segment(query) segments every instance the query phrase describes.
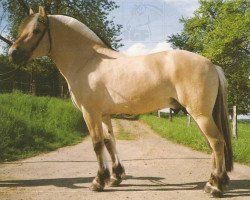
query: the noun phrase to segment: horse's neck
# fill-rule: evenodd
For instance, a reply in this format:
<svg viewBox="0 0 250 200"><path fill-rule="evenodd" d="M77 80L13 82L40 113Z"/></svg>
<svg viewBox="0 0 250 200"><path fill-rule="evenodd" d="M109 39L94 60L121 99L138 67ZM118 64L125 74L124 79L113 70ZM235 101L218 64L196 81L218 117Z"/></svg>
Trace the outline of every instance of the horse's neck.
<svg viewBox="0 0 250 200"><path fill-rule="evenodd" d="M89 37L85 37L82 31L77 31L69 26L71 25L58 20L58 17L54 16L50 16L50 23L52 39L52 51L50 56L65 78L69 77L71 73L78 70L80 67L84 67L84 64L88 62L88 60L96 56L97 52L96 51L96 46L103 46L103 44L99 41Z"/></svg>

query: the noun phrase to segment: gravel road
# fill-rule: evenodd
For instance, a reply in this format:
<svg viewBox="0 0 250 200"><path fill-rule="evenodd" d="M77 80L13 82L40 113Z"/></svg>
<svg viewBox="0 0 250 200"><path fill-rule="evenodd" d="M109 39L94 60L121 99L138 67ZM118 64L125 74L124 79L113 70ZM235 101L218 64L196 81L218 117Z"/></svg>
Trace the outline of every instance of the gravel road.
<svg viewBox="0 0 250 200"><path fill-rule="evenodd" d="M163 199L200 200L212 199L209 195L203 193L203 188L210 174L210 156L179 145L174 144L159 137L146 125L137 121L113 120L115 132L117 132L117 124L120 124L128 133L134 134L136 139L131 141L117 141L118 148L126 170L127 178L119 187L106 187L104 192L99 193L90 191L89 186L96 173L97 168L97 164L91 142L89 136L79 145L62 148L56 151L20 161L0 164L0 199L3 200L63 200L82 200L95 199L119 200L128 199L139 200L143 199L158 200ZM236 164L233 172L228 175L231 177L231 184L228 191L226 191L224 199L232 199L245 200L250 199L250 167Z"/></svg>

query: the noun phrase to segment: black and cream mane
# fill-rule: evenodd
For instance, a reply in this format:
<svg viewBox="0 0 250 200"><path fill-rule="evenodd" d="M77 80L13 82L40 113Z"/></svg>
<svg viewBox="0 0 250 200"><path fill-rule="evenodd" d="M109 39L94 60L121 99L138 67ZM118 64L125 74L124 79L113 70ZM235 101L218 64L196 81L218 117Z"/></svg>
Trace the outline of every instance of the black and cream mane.
<svg viewBox="0 0 250 200"><path fill-rule="evenodd" d="M77 31L83 34L88 37L88 38L97 42L98 43L103 44L107 47L113 50L115 50L107 40L107 39L103 37L100 33L96 33L98 32L91 29L83 23L72 17L64 15L53 15L51 16L55 16L57 19L70 26Z"/></svg>
<svg viewBox="0 0 250 200"><path fill-rule="evenodd" d="M72 27L72 28L86 36L90 39L95 41L98 43L103 44L107 47L111 49L116 51L107 40L107 39L102 36L101 34L96 31L91 29L83 23L72 17L64 15L50 15L51 17L55 17L63 23L67 24L67 25ZM24 19L21 24L19 28L18 33L20 34L25 27L28 23L35 19L37 14L32 14Z"/></svg>

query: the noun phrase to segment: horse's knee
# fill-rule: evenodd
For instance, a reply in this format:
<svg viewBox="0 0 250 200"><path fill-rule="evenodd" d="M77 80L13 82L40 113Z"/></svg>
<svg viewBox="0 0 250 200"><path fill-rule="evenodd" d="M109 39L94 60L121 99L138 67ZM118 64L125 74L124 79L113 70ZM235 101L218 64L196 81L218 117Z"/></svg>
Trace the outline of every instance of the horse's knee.
<svg viewBox="0 0 250 200"><path fill-rule="evenodd" d="M103 150L104 144L104 142L102 141L97 141L99 142L95 142L93 145L94 150L97 155L101 154Z"/></svg>

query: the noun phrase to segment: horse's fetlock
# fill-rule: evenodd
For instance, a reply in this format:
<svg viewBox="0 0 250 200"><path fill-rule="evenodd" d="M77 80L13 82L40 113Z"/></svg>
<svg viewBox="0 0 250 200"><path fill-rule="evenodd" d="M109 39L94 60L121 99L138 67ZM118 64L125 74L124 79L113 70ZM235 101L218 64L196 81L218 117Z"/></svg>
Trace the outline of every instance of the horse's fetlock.
<svg viewBox="0 0 250 200"><path fill-rule="evenodd" d="M109 181L110 177L110 173L109 169L105 169L101 171L98 171L97 176L99 181L103 184L108 181Z"/></svg>
<svg viewBox="0 0 250 200"><path fill-rule="evenodd" d="M124 168L121 164L120 161L117 165L115 164L112 168L112 172L118 176L123 174L124 172L125 174L125 169Z"/></svg>
<svg viewBox="0 0 250 200"><path fill-rule="evenodd" d="M114 164L112 168L112 174L110 182L110 186L112 187L116 187L117 186L121 184L119 183L121 183L124 178L125 180L126 175L125 174L125 170L123 166L122 166L120 162L118 164Z"/></svg>
<svg viewBox="0 0 250 200"><path fill-rule="evenodd" d="M221 181L223 186L225 186L229 185L230 179L227 173L225 171L220 177Z"/></svg>

